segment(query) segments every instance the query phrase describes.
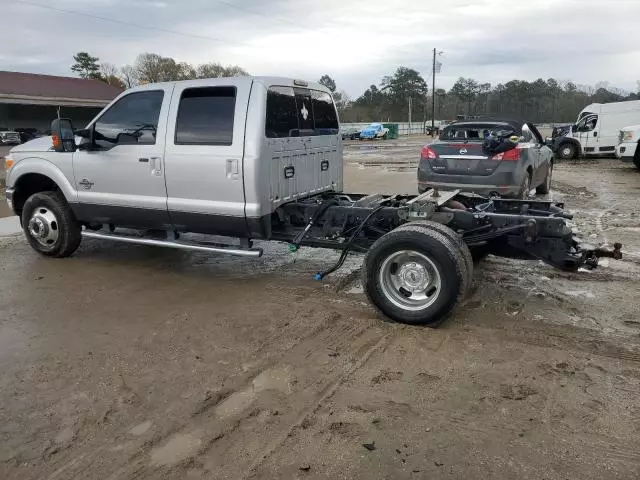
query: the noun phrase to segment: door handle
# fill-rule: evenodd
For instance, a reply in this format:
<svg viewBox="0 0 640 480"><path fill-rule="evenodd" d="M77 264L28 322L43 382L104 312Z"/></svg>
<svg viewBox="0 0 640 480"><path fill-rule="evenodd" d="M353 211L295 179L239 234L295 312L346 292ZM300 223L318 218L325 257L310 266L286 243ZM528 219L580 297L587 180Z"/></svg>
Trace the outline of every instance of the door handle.
<svg viewBox="0 0 640 480"><path fill-rule="evenodd" d="M238 168L238 160L234 159L227 159L226 162L226 174L227 178L236 179L238 178L239 171Z"/></svg>
<svg viewBox="0 0 640 480"><path fill-rule="evenodd" d="M593 134L594 137L597 137L597 131L594 131Z"/></svg>
<svg viewBox="0 0 640 480"><path fill-rule="evenodd" d="M142 163L148 163L149 161L149 159L147 158L139 158L138 161Z"/></svg>
<svg viewBox="0 0 640 480"><path fill-rule="evenodd" d="M154 157L149 157L151 167L151 171L152 175L158 176L162 175L162 157L156 156L152 156Z"/></svg>

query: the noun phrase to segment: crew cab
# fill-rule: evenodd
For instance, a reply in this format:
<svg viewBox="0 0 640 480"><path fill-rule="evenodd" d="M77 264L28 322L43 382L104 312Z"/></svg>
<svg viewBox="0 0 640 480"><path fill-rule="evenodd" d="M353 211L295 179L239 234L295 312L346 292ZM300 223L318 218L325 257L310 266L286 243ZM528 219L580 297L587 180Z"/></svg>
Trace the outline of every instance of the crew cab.
<svg viewBox="0 0 640 480"><path fill-rule="evenodd" d="M624 162L633 162L636 167L640 170L640 150L639 146L640 142L640 125L633 125L622 128L620 132L619 137L619 143L616 149L616 156Z"/></svg>
<svg viewBox="0 0 640 480"><path fill-rule="evenodd" d="M83 129L76 130L68 119L54 119L50 137L37 138L11 150L5 159L7 200L20 219L27 240L34 250L48 257L70 257L85 238L252 257L262 256L261 241L287 242L292 253L302 246L331 248L342 252L336 263L313 275L318 281L340 267L351 250L365 253L361 280L368 298L383 314L397 321L438 325L471 287L474 249L506 256L542 260L564 270L576 270L581 266L596 267L599 255L621 256L619 245L612 251L582 247L573 236L561 204L492 199L457 191L426 190L420 196L344 193L342 145L336 108L329 91L323 86L299 80L271 77L241 77L182 81L143 85L123 92ZM215 235L216 241L201 241L202 234Z"/></svg>

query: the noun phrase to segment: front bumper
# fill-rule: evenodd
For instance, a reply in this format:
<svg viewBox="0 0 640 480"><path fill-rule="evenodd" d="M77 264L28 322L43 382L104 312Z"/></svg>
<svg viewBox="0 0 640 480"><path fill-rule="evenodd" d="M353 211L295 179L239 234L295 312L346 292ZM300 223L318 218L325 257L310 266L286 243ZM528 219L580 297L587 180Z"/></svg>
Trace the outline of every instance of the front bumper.
<svg viewBox="0 0 640 480"><path fill-rule="evenodd" d="M634 158L636 150L639 144L635 142L625 142L619 144L616 148L616 157L620 159L624 162L632 162Z"/></svg>
<svg viewBox="0 0 640 480"><path fill-rule="evenodd" d="M496 193L500 196L517 196L520 192L520 185L491 185L467 183L450 183L446 182L418 181L418 190L420 194L430 188L435 188L451 190L458 189L465 192L476 193L485 196L490 196Z"/></svg>
<svg viewBox="0 0 640 480"><path fill-rule="evenodd" d="M13 197L15 192L15 188L7 188L5 191L5 195L6 201L10 209L14 211L15 213L13 206Z"/></svg>

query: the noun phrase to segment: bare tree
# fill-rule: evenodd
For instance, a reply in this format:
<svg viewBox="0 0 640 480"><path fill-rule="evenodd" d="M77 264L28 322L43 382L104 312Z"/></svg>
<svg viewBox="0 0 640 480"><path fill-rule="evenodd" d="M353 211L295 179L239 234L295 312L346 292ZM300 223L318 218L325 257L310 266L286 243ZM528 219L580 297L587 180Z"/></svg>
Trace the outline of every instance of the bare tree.
<svg viewBox="0 0 640 480"><path fill-rule="evenodd" d="M121 67L119 75L124 84L126 88L131 88L139 84L139 79L136 68L130 65L126 65Z"/></svg>

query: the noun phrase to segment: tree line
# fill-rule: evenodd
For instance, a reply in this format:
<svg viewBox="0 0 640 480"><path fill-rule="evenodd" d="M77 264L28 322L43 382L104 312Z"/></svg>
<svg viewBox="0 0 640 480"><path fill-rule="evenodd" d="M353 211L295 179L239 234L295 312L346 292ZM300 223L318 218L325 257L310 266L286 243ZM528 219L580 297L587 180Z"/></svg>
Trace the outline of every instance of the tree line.
<svg viewBox="0 0 640 480"><path fill-rule="evenodd" d="M520 79L494 85L479 82L475 79L460 77L448 91L441 88L435 89L435 119L440 120L454 120L458 115L473 116L498 116L523 119L537 123L568 122L575 121L579 112L589 103L605 103L640 99L640 84L638 93L630 93L614 87L607 82L600 82L594 86L578 85L569 81L561 81L551 78L545 80L541 78L531 82ZM378 86L373 84L359 97L341 112L341 121L347 122L392 121L408 121L408 98L412 98L412 122L431 121L432 103L431 91L427 92L426 83L417 71L400 66L393 76L383 78Z"/></svg>
<svg viewBox="0 0 640 480"><path fill-rule="evenodd" d="M475 79L460 77L448 91L442 88L435 88L435 119L440 120L454 120L458 115L475 116L499 116L523 119L538 123L575 121L580 110L590 103L604 103L631 100L640 100L640 80L637 93L630 93L614 87L607 82L600 82L594 86L579 85L572 82L540 78L532 82L521 80L513 80L495 85L479 82ZM400 66L392 75L384 76L377 85L372 83L356 100L351 100L344 90L339 90L334 79L325 74L318 81L332 91L342 122L361 122L386 121L405 122L409 120L409 109L411 105L411 120L416 123L430 122L433 105L431 92L426 81L417 70ZM143 83L191 79L249 75L247 71L238 66L224 66L218 63L192 65L153 53L141 53L133 64L118 68L112 64L99 62L99 58L91 56L88 52L80 52L75 55L71 70L84 78L97 79L124 89Z"/></svg>
<svg viewBox="0 0 640 480"><path fill-rule="evenodd" d="M147 83L204 78L211 78L249 75L245 70L237 66L224 66L218 63L210 63L195 65L184 62L178 62L171 58L152 53L141 53L136 59L133 65L126 65L119 68L110 63L100 63L98 57L91 56L88 52L80 52L73 56L75 62L70 69L82 78L95 79L123 89Z"/></svg>

